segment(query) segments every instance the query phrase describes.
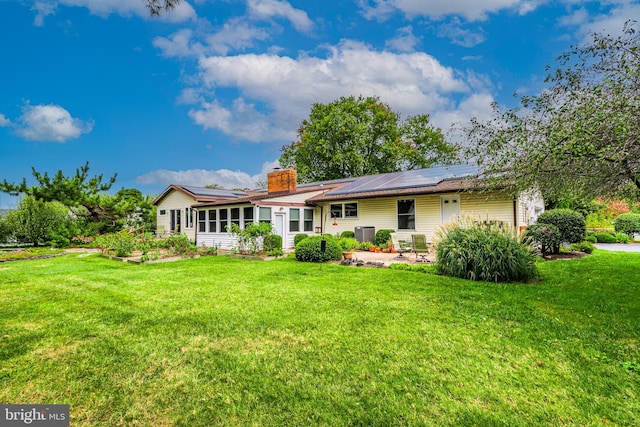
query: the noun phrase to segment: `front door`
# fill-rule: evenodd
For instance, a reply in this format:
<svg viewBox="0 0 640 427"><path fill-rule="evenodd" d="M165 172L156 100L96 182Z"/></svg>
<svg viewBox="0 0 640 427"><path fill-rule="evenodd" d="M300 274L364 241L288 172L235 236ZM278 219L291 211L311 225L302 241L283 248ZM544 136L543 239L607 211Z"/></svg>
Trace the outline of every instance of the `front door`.
<svg viewBox="0 0 640 427"><path fill-rule="evenodd" d="M441 196L441 224L446 224L447 222L454 221L460 216L460 210L459 195L450 195L448 196Z"/></svg>
<svg viewBox="0 0 640 427"><path fill-rule="evenodd" d="M274 223L275 230L275 234L276 234L283 238L283 242L284 240L284 221L285 215L276 213L275 216L275 225Z"/></svg>

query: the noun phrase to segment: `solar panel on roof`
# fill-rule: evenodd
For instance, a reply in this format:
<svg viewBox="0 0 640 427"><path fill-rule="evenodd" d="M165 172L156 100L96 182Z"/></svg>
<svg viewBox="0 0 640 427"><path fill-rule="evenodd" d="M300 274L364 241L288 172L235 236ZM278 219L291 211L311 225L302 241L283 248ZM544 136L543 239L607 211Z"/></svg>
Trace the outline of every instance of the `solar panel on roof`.
<svg viewBox="0 0 640 427"><path fill-rule="evenodd" d="M245 192L236 190L218 189L190 186L182 186L183 188L192 193L199 196L222 197L229 197L234 198L248 195Z"/></svg>
<svg viewBox="0 0 640 427"><path fill-rule="evenodd" d="M351 183L343 187L327 193L327 195L334 195L351 194L365 192L381 191L406 188L430 186L434 186L443 181L454 179L459 179L473 176L478 174L478 169L470 165L455 165L457 166L442 167L398 172L368 176L362 177Z"/></svg>

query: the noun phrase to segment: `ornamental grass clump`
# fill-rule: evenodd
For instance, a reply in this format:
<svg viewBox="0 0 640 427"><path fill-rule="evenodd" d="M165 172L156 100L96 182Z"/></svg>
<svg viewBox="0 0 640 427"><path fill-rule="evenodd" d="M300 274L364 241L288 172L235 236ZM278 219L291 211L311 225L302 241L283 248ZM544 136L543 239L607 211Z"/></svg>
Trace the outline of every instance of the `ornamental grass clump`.
<svg viewBox="0 0 640 427"><path fill-rule="evenodd" d="M522 241L512 232L506 228L491 222L480 222L467 219L463 219L444 227L436 234L436 254L437 258L436 269L438 274L478 281L503 282L525 282L537 277L537 269L535 263L535 248L531 245Z"/></svg>

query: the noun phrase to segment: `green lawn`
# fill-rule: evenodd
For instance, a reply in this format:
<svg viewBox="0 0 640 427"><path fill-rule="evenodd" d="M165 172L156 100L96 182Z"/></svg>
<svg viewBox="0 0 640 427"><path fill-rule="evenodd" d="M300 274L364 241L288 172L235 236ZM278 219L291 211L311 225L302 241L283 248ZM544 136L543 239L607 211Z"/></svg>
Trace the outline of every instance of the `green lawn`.
<svg viewBox="0 0 640 427"><path fill-rule="evenodd" d="M130 265L93 256L70 255L49 259L0 263L0 403L69 403L72 426L147 425L151 426L272 425L480 425L640 425L640 254L597 252L589 258L541 263L541 282L534 284L496 284L471 282L415 272L299 263L290 259L265 262L216 257L146 265Z"/></svg>

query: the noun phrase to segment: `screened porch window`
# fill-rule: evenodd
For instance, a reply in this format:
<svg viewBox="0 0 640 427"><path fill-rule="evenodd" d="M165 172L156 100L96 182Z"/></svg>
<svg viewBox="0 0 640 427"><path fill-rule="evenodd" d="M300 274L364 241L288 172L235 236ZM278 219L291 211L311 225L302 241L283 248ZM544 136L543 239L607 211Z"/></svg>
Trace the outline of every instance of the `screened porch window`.
<svg viewBox="0 0 640 427"><path fill-rule="evenodd" d="M228 221L228 209L220 209L219 212L219 228L220 232L225 232L227 227L229 226Z"/></svg>
<svg viewBox="0 0 640 427"><path fill-rule="evenodd" d="M231 224L234 224L240 227L240 208L232 208L230 209L231 215Z"/></svg>
<svg viewBox="0 0 640 427"><path fill-rule="evenodd" d="M246 207L243 210L243 214L244 226L245 228L247 224L254 222L254 208L252 207Z"/></svg>
<svg viewBox="0 0 640 427"><path fill-rule="evenodd" d="M209 218L208 216L209 224L209 232L214 233L218 232L217 231L217 212L214 208L208 211Z"/></svg>
<svg viewBox="0 0 640 427"><path fill-rule="evenodd" d="M206 219L207 211L203 210L199 210L198 213L198 232L206 232Z"/></svg>

